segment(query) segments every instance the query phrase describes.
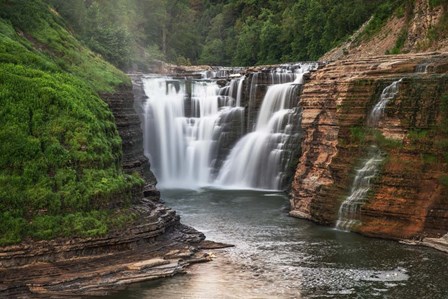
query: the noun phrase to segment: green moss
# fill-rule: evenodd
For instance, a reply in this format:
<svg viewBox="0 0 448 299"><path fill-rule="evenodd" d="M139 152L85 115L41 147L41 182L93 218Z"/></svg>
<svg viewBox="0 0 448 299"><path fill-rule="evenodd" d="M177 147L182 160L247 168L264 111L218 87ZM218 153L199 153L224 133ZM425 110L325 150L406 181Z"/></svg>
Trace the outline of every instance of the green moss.
<svg viewBox="0 0 448 299"><path fill-rule="evenodd" d="M408 36L408 31L406 27L405 30L402 30L397 40L396 41L394 48L393 48L390 50L386 51L386 54L400 54L403 47L405 43Z"/></svg>
<svg viewBox="0 0 448 299"><path fill-rule="evenodd" d="M365 144L367 138L368 132L367 133L367 128L363 127L350 127L350 134L351 142L353 143L362 144L360 145Z"/></svg>
<svg viewBox="0 0 448 299"><path fill-rule="evenodd" d="M408 136L408 137L411 141L412 142L418 142L422 140L424 140L428 138L429 131L427 130L416 130L418 129L409 131Z"/></svg>
<svg viewBox="0 0 448 299"><path fill-rule="evenodd" d="M10 59L18 59L22 62L27 59L36 59L36 55L44 59L39 61L42 65L33 64L44 70L46 69L41 67L46 63L51 63L52 71L56 65L60 69L72 73L88 82L95 91L113 91L115 86L125 83L130 85L130 81L127 76L105 61L98 55L94 53L84 46L64 27L62 19L44 2L37 0L10 0L7 5L2 5L0 16L4 20L0 20L0 33L13 40L15 44L14 49L10 47L10 44L4 44L2 39L2 46L9 49ZM24 53L23 45L28 50L35 48L39 49L40 54L30 53ZM14 61L8 61L1 50L0 61L16 63ZM15 32L14 28L18 28L23 38L19 38ZM51 61L47 61L42 54L51 55ZM19 53L15 52L16 48L21 48Z"/></svg>
<svg viewBox="0 0 448 299"><path fill-rule="evenodd" d="M437 6L439 6L446 3L446 1L442 0L429 0L429 4L431 8L433 8Z"/></svg>
<svg viewBox="0 0 448 299"><path fill-rule="evenodd" d="M121 216L120 221L110 220L117 216L116 208L125 209L130 205L133 190L143 184L143 180L137 176L125 175L121 168L121 142L112 113L105 102L99 98L97 91L113 91L118 84L130 83L125 75L81 45L63 26L61 20L42 2L37 0L25 1L14 0L1 5L0 18L0 240L0 246L17 243L26 238L41 239L51 239L57 237L91 237L103 235L112 229L133 219Z"/></svg>
<svg viewBox="0 0 448 299"><path fill-rule="evenodd" d="M373 136L376 143L381 148L390 150L393 149L398 149L402 148L403 144L401 140L398 140L387 138L379 131L375 130L374 129Z"/></svg>
<svg viewBox="0 0 448 299"><path fill-rule="evenodd" d="M443 175L439 177L439 181L443 186L448 187L448 175Z"/></svg>

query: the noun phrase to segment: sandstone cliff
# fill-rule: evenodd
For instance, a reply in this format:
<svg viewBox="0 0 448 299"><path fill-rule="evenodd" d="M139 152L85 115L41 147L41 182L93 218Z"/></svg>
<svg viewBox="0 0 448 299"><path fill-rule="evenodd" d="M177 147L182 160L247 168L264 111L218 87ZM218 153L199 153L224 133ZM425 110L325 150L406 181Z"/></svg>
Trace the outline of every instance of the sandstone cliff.
<svg viewBox="0 0 448 299"><path fill-rule="evenodd" d="M304 86L299 105L303 108L302 123L304 137L301 144L302 152L292 187L291 197L292 215L333 226L338 218L338 210L341 204L348 196L355 172L362 160L366 159L367 147L373 143L377 144L386 157L381 168L379 177L373 180L367 202L362 208L360 214L361 225L353 229L368 235L401 239L405 238L440 237L448 232L448 186L446 180L448 172L447 162L446 105L448 94L448 54L429 53L425 54L392 55L353 60L341 60L331 63L314 73ZM399 94L386 106L385 112L376 129L367 128L367 117L386 86L402 78Z"/></svg>

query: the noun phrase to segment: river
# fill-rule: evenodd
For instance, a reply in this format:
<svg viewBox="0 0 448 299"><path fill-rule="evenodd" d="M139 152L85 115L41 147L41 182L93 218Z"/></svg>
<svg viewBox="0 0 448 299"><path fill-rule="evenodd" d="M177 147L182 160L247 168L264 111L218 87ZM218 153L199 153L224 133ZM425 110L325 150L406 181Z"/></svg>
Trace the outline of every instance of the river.
<svg viewBox="0 0 448 299"><path fill-rule="evenodd" d="M447 255L428 248L404 245L393 241L374 239L317 225L310 222L289 217L287 212L289 205L287 197L281 193L253 191L225 191L205 189L199 191L171 190L162 191L163 200L181 215L182 222L204 232L209 240L233 244L237 247L213 251L216 257L212 262L190 266L187 274L167 279L133 285L109 297L114 299L148 298L409 298L448 298L448 272L446 268Z"/></svg>

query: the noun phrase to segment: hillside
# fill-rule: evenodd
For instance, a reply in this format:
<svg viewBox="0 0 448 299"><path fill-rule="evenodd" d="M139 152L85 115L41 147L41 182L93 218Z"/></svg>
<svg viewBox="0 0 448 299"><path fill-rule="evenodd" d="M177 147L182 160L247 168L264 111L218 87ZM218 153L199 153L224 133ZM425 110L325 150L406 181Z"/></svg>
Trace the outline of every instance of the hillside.
<svg viewBox="0 0 448 299"><path fill-rule="evenodd" d="M435 51L444 52L448 51L448 2L440 0L417 0L404 2L400 5L390 6L375 14L345 43L331 50L320 58L321 61L329 61L339 59L358 59L370 56L389 54L412 53L430 52Z"/></svg>
<svg viewBox="0 0 448 299"><path fill-rule="evenodd" d="M104 101L98 96L98 92L112 92L120 85L130 85L129 79L121 72L85 47L65 28L63 19L42 0L7 0L0 3L0 80L1 84L0 101L0 245L16 243L28 238L39 239L49 239L57 237L88 236L103 235L111 229L129 220L118 208L127 208L131 199L131 190L144 182L138 176L126 175L121 168L121 141L112 113Z"/></svg>

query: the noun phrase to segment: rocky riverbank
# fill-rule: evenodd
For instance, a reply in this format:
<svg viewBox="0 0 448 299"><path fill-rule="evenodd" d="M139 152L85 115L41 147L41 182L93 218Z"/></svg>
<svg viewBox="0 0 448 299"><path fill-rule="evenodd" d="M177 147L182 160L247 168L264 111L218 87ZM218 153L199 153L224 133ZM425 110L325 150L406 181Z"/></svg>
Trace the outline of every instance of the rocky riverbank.
<svg viewBox="0 0 448 299"><path fill-rule="evenodd" d="M179 223L179 218L174 211L165 207L161 204L144 199L140 204L134 206L134 212L140 214L141 218L140 224L118 231L111 233L104 237L91 239L73 239L33 242L1 248L0 255L0 297L14 297L41 296L45 298L54 296L93 295L104 295L112 290L122 288L128 284L136 282L167 277L184 272L187 266L193 263L202 262L210 260L209 256L199 251L201 241L204 239L204 235L191 228Z"/></svg>
<svg viewBox="0 0 448 299"><path fill-rule="evenodd" d="M146 183L143 187L133 191L133 200L130 212L136 220L127 226L108 233L105 237L84 239L76 238L34 242L28 241L17 245L0 247L0 297L16 297L41 296L45 298L72 295L103 295L114 289L121 288L130 283L172 276L184 272L189 264L211 260L208 255L200 252L201 247L211 248L211 244L200 245L205 238L202 233L181 224L179 216L160 201L160 194L156 187L156 179L150 170L148 159L143 155L142 136L139 117L134 107L134 93L137 100L144 95L138 86L134 86L134 92L130 86L122 86L115 92L100 95L108 104L114 115L123 144L123 169L128 173L139 173ZM122 206L118 201L112 205Z"/></svg>

